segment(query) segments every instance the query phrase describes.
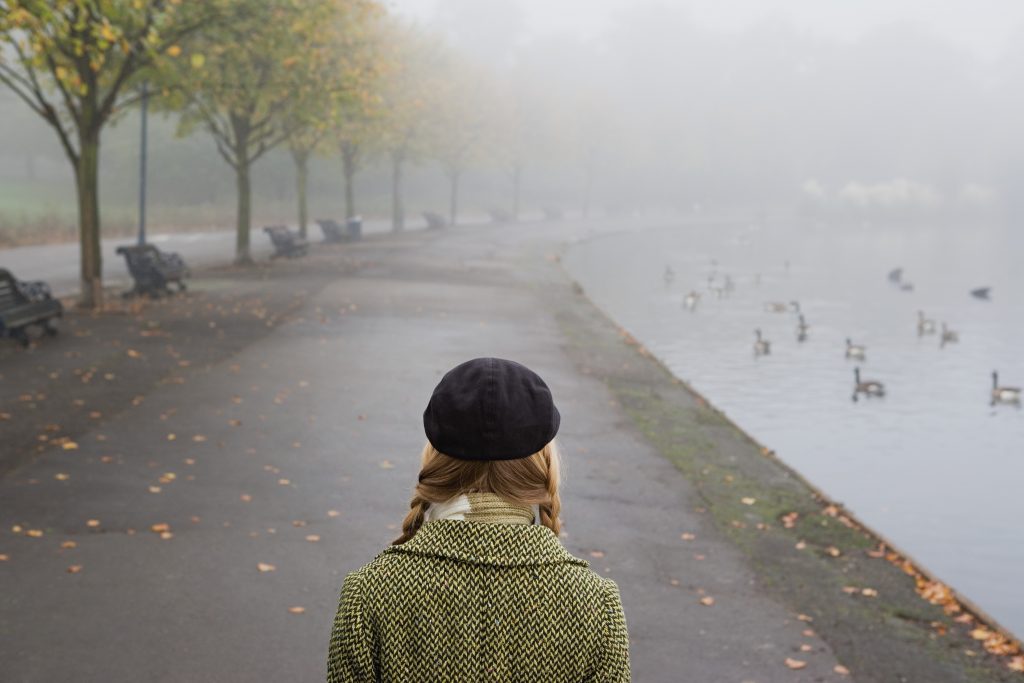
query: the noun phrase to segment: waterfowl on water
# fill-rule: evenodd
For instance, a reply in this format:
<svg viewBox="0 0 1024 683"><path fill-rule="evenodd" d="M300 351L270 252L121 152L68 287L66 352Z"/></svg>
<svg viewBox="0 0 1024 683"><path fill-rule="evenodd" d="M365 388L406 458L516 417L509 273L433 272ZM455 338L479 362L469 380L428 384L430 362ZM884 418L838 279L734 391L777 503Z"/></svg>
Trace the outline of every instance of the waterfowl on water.
<svg viewBox="0 0 1024 683"><path fill-rule="evenodd" d="M958 333L948 328L946 323L942 321L941 325L940 348L944 347L948 343L955 343L959 342L959 337Z"/></svg>
<svg viewBox="0 0 1024 683"><path fill-rule="evenodd" d="M800 343L806 341L807 337L807 333L809 329L809 325L807 325L803 314L799 314L799 322L797 328L797 339Z"/></svg>
<svg viewBox="0 0 1024 683"><path fill-rule="evenodd" d="M866 360L866 346L853 344L851 338L846 338L846 346L845 357L849 359L862 360Z"/></svg>
<svg viewBox="0 0 1024 683"><path fill-rule="evenodd" d="M934 320L926 318L924 312L919 310L918 315L917 331L919 336L934 334L935 332L935 325Z"/></svg>
<svg viewBox="0 0 1024 683"><path fill-rule="evenodd" d="M1022 391L1020 387L999 386L997 371L992 371L992 378L991 403L993 405L998 403L1011 404L1020 404L1021 400Z"/></svg>
<svg viewBox="0 0 1024 683"><path fill-rule="evenodd" d="M887 277L890 282L897 283L901 283L902 277L903 269L899 267L890 271Z"/></svg>
<svg viewBox="0 0 1024 683"><path fill-rule="evenodd" d="M691 290L684 298L683 302L683 306L689 310L694 310L699 302L701 296L699 292Z"/></svg>
<svg viewBox="0 0 1024 683"><path fill-rule="evenodd" d="M852 400L857 401L860 394L868 397L881 397L885 396L885 389L883 383L873 380L862 380L860 374L860 370L857 366L854 371L855 381L855 388L852 396Z"/></svg>
<svg viewBox="0 0 1024 683"><path fill-rule="evenodd" d="M981 287L970 290L970 295L978 299L986 300L990 299L991 287Z"/></svg>
<svg viewBox="0 0 1024 683"><path fill-rule="evenodd" d="M770 354L771 345L768 340L763 339L761 329L755 330L756 340L754 344L754 352L755 356L768 355Z"/></svg>

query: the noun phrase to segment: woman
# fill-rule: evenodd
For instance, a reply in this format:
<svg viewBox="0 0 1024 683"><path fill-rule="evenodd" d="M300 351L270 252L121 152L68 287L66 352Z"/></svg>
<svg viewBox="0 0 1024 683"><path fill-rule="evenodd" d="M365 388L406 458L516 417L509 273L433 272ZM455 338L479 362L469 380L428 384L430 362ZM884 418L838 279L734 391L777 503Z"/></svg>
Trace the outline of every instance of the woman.
<svg viewBox="0 0 1024 683"><path fill-rule="evenodd" d="M627 629L616 584L593 573L585 562L570 555L559 540L559 459L553 440L561 419L547 386L539 376L517 362L483 357L462 364L447 373L436 387L423 415L427 443L418 482L399 538L368 565L346 577L331 637L327 682L374 681L420 683L443 682L516 681L541 683L630 681Z"/></svg>

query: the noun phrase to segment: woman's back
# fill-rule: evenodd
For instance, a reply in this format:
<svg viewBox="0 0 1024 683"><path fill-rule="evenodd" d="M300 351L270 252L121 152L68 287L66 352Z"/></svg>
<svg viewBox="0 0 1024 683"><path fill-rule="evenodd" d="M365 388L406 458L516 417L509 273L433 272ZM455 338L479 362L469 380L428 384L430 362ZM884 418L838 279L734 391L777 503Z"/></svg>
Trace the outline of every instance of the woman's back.
<svg viewBox="0 0 1024 683"><path fill-rule="evenodd" d="M329 647L327 682L450 683L471 682L580 683L585 681L623 683L630 681L628 637L617 585L591 572L586 562L570 555L560 542L560 458L554 441L561 419L548 387L536 373L513 361L478 357L447 372L433 392L423 417L427 440L421 456L421 467L400 535L376 560L346 577Z"/></svg>
<svg viewBox="0 0 1024 683"><path fill-rule="evenodd" d="M408 542L388 548L372 562L346 579L331 641L328 682L349 681L519 681L568 682L629 680L628 639L616 585L591 571L586 562L570 555L549 528L537 525L481 523L446 519L425 523Z"/></svg>

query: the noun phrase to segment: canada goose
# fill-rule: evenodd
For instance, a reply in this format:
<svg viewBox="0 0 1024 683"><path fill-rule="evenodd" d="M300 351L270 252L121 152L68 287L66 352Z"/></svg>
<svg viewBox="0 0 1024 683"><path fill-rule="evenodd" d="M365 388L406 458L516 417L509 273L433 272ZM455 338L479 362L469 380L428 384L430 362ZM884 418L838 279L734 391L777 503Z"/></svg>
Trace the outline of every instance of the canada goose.
<svg viewBox="0 0 1024 683"><path fill-rule="evenodd" d="M762 333L760 329L755 330L756 340L754 344L754 352L755 356L768 355L770 354L771 345L769 341L762 338Z"/></svg>
<svg viewBox="0 0 1024 683"><path fill-rule="evenodd" d="M807 339L807 331L809 330L809 326L807 325L803 314L799 314L799 322L797 328L797 338L798 342L805 342Z"/></svg>
<svg viewBox="0 0 1024 683"><path fill-rule="evenodd" d="M854 369L855 382L855 386L852 398L853 401L857 401L860 394L862 394L867 397L880 397L885 396L885 389L883 384L877 381L871 380L861 380L860 371L859 366Z"/></svg>
<svg viewBox="0 0 1024 683"><path fill-rule="evenodd" d="M890 282L895 283L901 283L902 277L903 269L898 267L890 271L887 277Z"/></svg>
<svg viewBox="0 0 1024 683"><path fill-rule="evenodd" d="M980 287L971 290L970 293L975 298L983 300L988 300L990 297L991 287Z"/></svg>
<svg viewBox="0 0 1024 683"><path fill-rule="evenodd" d="M683 302L683 306L689 310L693 311L696 307L699 302L701 296L699 292L691 290L684 298Z"/></svg>
<svg viewBox="0 0 1024 683"><path fill-rule="evenodd" d="M948 343L955 343L959 342L959 337L958 333L948 328L946 322L941 322L940 348L944 347Z"/></svg>
<svg viewBox="0 0 1024 683"><path fill-rule="evenodd" d="M845 357L849 359L862 360L866 360L866 347L862 345L855 345L850 338L846 338L846 346Z"/></svg>
<svg viewBox="0 0 1024 683"><path fill-rule="evenodd" d="M670 265L666 265L663 276L666 284L669 284L673 282L675 278L675 274L673 269Z"/></svg>
<svg viewBox="0 0 1024 683"><path fill-rule="evenodd" d="M918 313L918 319L917 328L919 336L934 334L935 332L935 325L934 320L926 318L924 312L919 310Z"/></svg>
<svg viewBox="0 0 1024 683"><path fill-rule="evenodd" d="M993 405L998 403L1011 404L1020 404L1021 400L1022 391L1020 387L999 386L997 371L992 371L992 378L991 403Z"/></svg>
<svg viewBox="0 0 1024 683"><path fill-rule="evenodd" d="M780 302L766 302L764 305L764 310L768 312L778 313L782 313L787 312L788 308L787 304Z"/></svg>

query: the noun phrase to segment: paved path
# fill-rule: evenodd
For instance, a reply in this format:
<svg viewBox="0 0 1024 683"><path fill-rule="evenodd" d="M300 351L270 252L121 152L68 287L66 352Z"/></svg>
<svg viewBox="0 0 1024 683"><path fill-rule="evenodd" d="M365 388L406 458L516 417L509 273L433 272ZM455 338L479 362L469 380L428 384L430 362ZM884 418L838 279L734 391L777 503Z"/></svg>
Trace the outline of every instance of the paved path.
<svg viewBox="0 0 1024 683"><path fill-rule="evenodd" d="M832 651L786 608L760 593L739 551L711 526L691 485L638 434L603 382L573 361L552 295L572 293L551 258L558 244L589 232L578 222L465 229L369 241L353 249L319 248L310 258L255 272L217 271L199 275L187 302L153 304L131 316L73 319L68 333L26 354L5 349L0 354L0 409L12 416L0 428L42 416L78 448L50 447L0 481L0 660L4 682L67 681L315 681L322 680L328 633L343 575L368 561L396 535L417 470L423 405L443 371L472 356L495 355L524 361L548 380L564 416L560 438L566 457L565 544L620 584L631 634L634 681L757 682L852 680L835 674ZM78 399L93 383L131 381L133 363L159 363L168 364L160 377L118 393L113 389ZM789 656L809 662L804 670L792 671L782 663ZM173 536L164 540L150 527L165 523Z"/></svg>

